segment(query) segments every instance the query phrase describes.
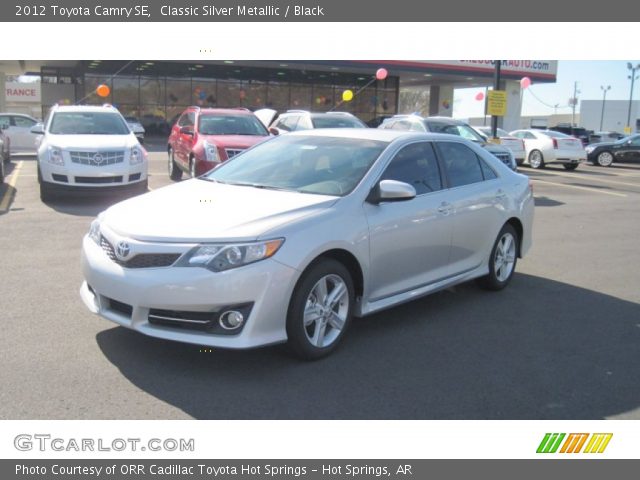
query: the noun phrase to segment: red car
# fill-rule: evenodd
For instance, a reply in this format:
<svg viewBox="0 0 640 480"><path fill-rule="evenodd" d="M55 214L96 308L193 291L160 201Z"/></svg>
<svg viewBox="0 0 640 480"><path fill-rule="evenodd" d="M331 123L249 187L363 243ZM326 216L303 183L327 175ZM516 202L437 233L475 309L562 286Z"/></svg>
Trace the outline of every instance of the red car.
<svg viewBox="0 0 640 480"><path fill-rule="evenodd" d="M232 109L189 107L182 114L172 128L168 141L168 170L170 178L175 181L180 180L184 171L195 177L204 173L237 154L269 137L269 133L263 123L250 111L244 108Z"/></svg>

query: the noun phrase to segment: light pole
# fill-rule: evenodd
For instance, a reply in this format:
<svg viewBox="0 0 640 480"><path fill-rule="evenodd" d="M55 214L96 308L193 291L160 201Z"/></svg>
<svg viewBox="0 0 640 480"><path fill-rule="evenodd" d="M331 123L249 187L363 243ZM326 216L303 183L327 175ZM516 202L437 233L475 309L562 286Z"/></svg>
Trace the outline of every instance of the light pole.
<svg viewBox="0 0 640 480"><path fill-rule="evenodd" d="M631 127L630 123L631 117L631 112L633 96L634 81L638 78L635 74L638 69L640 69L640 64L638 64L634 67L629 61L627 65L628 70L631 70L631 75L627 76L630 80L631 78L630 96L628 110L627 126L629 129L629 131L625 133L631 133Z"/></svg>
<svg viewBox="0 0 640 480"><path fill-rule="evenodd" d="M600 131L604 130L603 129L603 122L605 107L607 90L608 92L611 88L610 84L609 86L603 87L605 86L600 86L600 87L603 92L603 97L601 113L600 126Z"/></svg>

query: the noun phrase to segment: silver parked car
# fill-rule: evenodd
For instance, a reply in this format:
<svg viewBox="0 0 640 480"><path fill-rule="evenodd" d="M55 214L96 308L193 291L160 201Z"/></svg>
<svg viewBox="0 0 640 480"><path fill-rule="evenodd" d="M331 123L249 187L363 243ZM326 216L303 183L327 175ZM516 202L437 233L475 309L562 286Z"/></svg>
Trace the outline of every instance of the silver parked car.
<svg viewBox="0 0 640 480"><path fill-rule="evenodd" d="M31 128L39 122L32 117L24 114L12 113L0 113L0 127L4 132L5 136L10 139L11 149L11 154L18 153L35 154L38 148L41 136L31 132Z"/></svg>
<svg viewBox="0 0 640 480"><path fill-rule="evenodd" d="M562 164L566 170L574 170L582 163L586 161L587 155L582 143L579 139L557 131L549 130L526 129L511 132L511 135L524 141L526 153L525 160L532 169L544 168L546 164L557 163Z"/></svg>
<svg viewBox="0 0 640 480"><path fill-rule="evenodd" d="M79 293L89 310L121 325L155 337L215 347L247 348L286 341L300 357L314 360L336 349L353 316L363 316L475 278L483 286L496 291L507 286L518 261L531 247L534 202L528 178L513 171L485 149L458 136L369 129L318 129L274 137L240 154L202 176L115 204L97 217L83 241L82 263L85 280Z"/></svg>

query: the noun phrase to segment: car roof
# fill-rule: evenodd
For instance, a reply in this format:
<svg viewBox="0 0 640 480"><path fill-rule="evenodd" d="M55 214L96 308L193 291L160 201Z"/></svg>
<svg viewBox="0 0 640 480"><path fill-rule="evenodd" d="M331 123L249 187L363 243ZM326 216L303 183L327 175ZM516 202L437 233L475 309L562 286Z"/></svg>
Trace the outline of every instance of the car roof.
<svg viewBox="0 0 640 480"><path fill-rule="evenodd" d="M400 115L395 115L391 118L400 119L410 119L422 121L433 121L446 124L453 125L467 125L466 122L449 117L439 116L432 116L424 117L418 114L398 114Z"/></svg>
<svg viewBox="0 0 640 480"><path fill-rule="evenodd" d="M214 114L237 115L255 115L250 110L243 108L208 108L192 107L187 110L192 110L199 111L200 114Z"/></svg>
<svg viewBox="0 0 640 480"><path fill-rule="evenodd" d="M346 128L331 128L329 129L316 129L295 131L287 133L286 136L307 136L322 137L349 138L367 140L375 140L389 143L399 138L408 137L425 140L452 140L459 141L463 140L461 136L447 134L404 131L369 128L356 129Z"/></svg>
<svg viewBox="0 0 640 480"><path fill-rule="evenodd" d="M103 112L107 111L114 112L119 112L115 107L107 105L97 106L99 105L73 105L71 106L58 106L54 107L54 111L59 112Z"/></svg>

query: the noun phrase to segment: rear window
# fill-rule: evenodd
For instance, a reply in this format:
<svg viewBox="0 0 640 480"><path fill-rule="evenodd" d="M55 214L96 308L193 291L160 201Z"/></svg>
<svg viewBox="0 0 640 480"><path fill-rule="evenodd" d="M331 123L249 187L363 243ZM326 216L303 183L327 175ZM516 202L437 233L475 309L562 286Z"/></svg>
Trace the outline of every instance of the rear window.
<svg viewBox="0 0 640 480"><path fill-rule="evenodd" d="M572 138L572 137L563 133L554 131L544 131L546 132L542 132L546 135L553 138Z"/></svg>

